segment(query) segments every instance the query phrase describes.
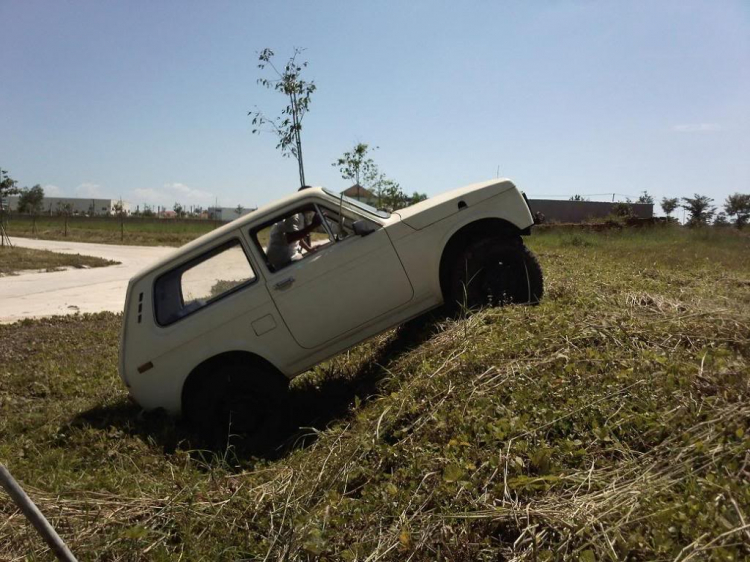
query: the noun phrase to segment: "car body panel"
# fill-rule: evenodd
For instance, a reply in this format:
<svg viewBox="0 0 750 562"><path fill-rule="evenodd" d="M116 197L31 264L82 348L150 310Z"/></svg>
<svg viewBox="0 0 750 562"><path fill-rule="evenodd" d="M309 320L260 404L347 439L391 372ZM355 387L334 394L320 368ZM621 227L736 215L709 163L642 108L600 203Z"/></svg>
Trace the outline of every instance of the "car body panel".
<svg viewBox="0 0 750 562"><path fill-rule="evenodd" d="M281 315L296 341L305 349L314 349L408 302L414 296L411 284L385 230L381 227L373 233L363 237L354 235L320 250L310 257L299 261L268 277L268 289Z"/></svg>
<svg viewBox="0 0 750 562"><path fill-rule="evenodd" d="M404 223L416 230L420 230L457 213L462 209L475 206L483 201L514 188L513 184L509 181L501 182L492 180L443 193L396 212Z"/></svg>

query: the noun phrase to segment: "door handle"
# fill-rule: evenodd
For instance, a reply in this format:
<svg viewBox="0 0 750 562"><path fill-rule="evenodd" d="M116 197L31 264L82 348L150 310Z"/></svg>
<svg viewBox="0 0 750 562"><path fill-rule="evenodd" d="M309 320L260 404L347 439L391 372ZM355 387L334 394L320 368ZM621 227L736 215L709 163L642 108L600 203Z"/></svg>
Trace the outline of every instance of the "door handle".
<svg viewBox="0 0 750 562"><path fill-rule="evenodd" d="M295 280L294 277L290 277L286 279L275 284L274 287L277 290L283 290L288 288L293 284Z"/></svg>

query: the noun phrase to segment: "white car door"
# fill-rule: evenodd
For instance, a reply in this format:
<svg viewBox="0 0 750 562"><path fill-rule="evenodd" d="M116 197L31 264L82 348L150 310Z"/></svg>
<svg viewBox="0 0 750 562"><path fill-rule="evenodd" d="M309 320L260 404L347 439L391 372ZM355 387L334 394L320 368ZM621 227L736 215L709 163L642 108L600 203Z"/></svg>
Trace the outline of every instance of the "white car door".
<svg viewBox="0 0 750 562"><path fill-rule="evenodd" d="M365 236L351 234L342 240L330 243L319 250L267 276L268 289L286 325L300 346L311 349L324 345L409 302L413 296L413 288L385 230L378 225L377 230Z"/></svg>

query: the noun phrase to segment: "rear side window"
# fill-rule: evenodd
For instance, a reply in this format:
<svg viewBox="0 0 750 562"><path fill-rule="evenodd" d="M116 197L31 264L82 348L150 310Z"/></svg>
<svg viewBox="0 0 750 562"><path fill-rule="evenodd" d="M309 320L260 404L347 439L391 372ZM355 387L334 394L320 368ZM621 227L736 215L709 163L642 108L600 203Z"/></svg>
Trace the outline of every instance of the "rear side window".
<svg viewBox="0 0 750 562"><path fill-rule="evenodd" d="M239 241L235 239L209 251L205 254L162 275L156 281L154 291L156 319L160 325L166 326L190 314L255 281L256 276Z"/></svg>

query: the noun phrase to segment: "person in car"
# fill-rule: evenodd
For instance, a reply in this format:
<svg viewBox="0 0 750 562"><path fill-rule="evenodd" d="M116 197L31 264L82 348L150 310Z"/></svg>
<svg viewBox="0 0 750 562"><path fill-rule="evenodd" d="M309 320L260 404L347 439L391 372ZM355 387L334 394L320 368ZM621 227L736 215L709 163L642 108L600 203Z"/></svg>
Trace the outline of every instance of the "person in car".
<svg viewBox="0 0 750 562"><path fill-rule="evenodd" d="M278 222L271 227L269 244L267 250L267 257L272 268L278 270L303 257L302 250L311 253L314 249L307 238L309 234L323 223L315 211L309 224L304 227L305 219L304 213L300 212L292 215Z"/></svg>

